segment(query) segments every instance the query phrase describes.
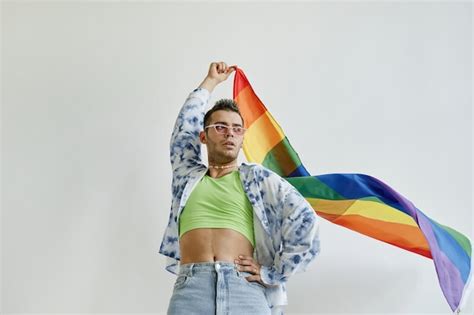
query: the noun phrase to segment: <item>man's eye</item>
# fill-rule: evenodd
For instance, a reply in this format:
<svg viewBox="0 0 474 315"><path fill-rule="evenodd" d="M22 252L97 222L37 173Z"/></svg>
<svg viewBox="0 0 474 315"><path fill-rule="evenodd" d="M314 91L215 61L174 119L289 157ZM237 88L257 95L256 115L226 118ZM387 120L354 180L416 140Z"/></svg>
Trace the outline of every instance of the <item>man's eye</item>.
<svg viewBox="0 0 474 315"><path fill-rule="evenodd" d="M217 131L223 131L227 130L227 127L222 125L217 125L215 126Z"/></svg>
<svg viewBox="0 0 474 315"><path fill-rule="evenodd" d="M243 129L240 127L233 127L233 131L236 133L238 133L238 134L242 132Z"/></svg>

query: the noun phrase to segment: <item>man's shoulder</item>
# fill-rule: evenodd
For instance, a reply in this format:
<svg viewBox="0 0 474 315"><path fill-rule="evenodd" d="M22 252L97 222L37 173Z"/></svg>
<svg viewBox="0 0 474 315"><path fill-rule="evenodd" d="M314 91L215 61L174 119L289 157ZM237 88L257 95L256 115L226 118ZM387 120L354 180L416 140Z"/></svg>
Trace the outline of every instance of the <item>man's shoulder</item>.
<svg viewBox="0 0 474 315"><path fill-rule="evenodd" d="M264 172L265 171L267 172L274 173L273 171L258 163L252 162L243 162L241 163L242 167L243 167L249 170L260 172Z"/></svg>
<svg viewBox="0 0 474 315"><path fill-rule="evenodd" d="M272 194L265 194L263 198L265 201L273 203L274 202L278 202L284 198L290 193L293 192L293 193L297 192L293 185L292 185L283 177L278 174L274 171L260 164L256 163L242 163L244 168L250 173L253 174L249 177L256 186L261 192L265 192L272 191Z"/></svg>
<svg viewBox="0 0 474 315"><path fill-rule="evenodd" d="M283 181L287 182L286 181L285 179L278 174L272 170L258 163L250 162L243 162L242 165L244 168L252 172L258 177L262 180Z"/></svg>

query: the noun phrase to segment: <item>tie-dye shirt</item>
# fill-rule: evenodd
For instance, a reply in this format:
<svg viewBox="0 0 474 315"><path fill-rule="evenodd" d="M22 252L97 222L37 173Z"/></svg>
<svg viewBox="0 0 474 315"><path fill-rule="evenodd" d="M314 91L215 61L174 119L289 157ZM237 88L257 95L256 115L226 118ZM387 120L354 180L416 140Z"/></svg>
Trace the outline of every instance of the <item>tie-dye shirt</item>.
<svg viewBox="0 0 474 315"><path fill-rule="evenodd" d="M283 306L287 304L286 282L292 274L305 271L308 265L320 253L319 226L319 218L304 197L288 182L272 171L258 164L244 162L238 168L244 190L254 210L254 230L256 243L254 249L253 257L261 266L260 274L262 281L267 285L266 297L273 314L283 314ZM180 259L178 225L179 216L195 186L207 172L207 166L201 161L201 144L199 140L199 133L203 128L203 120L210 95L209 91L203 88L198 88L190 93L178 115L170 141L170 156L173 174L172 183L172 203L167 226L158 252L166 256L166 270L176 275L178 274Z"/></svg>

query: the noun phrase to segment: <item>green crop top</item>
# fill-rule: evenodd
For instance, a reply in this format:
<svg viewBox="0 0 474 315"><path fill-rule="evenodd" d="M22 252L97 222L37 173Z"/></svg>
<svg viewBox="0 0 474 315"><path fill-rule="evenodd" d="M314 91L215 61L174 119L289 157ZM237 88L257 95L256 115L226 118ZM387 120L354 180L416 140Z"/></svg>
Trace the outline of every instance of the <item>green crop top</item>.
<svg viewBox="0 0 474 315"><path fill-rule="evenodd" d="M212 178L206 174L196 186L189 197L179 219L179 234L180 238L187 231L198 228L229 228L237 231L243 234L255 247L255 239L253 225L253 208L244 191L240 178L239 170L237 170L218 178Z"/></svg>

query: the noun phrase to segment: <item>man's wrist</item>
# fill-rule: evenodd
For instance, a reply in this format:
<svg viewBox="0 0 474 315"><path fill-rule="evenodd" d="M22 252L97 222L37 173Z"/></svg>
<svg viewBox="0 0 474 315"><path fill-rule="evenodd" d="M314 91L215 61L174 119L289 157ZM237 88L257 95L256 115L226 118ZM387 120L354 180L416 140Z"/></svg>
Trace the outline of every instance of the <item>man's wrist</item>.
<svg viewBox="0 0 474 315"><path fill-rule="evenodd" d="M219 83L217 80L209 77L206 77L203 81L199 86L199 88L204 88L210 92L214 91L213 90Z"/></svg>

